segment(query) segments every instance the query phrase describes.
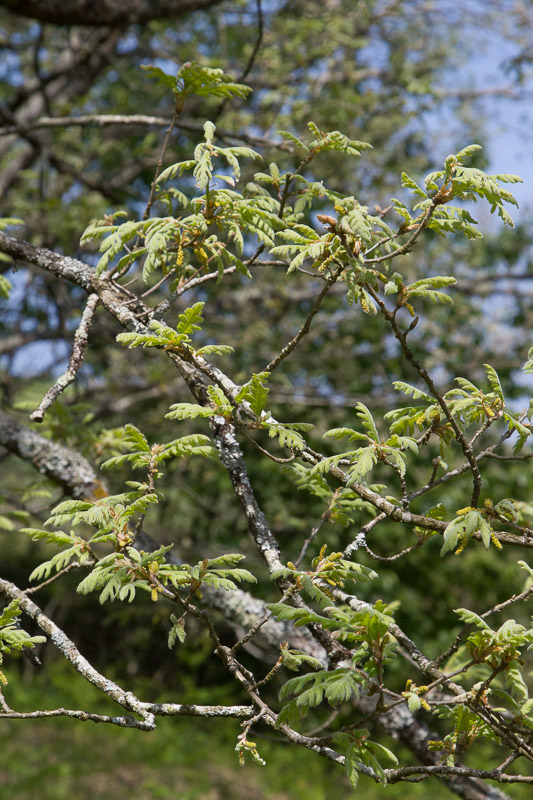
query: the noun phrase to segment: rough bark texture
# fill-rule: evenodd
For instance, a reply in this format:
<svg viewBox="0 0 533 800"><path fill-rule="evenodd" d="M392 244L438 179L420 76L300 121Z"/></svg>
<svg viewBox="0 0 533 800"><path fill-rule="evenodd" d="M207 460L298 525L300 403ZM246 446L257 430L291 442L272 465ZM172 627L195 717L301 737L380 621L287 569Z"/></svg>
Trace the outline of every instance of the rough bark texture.
<svg viewBox="0 0 533 800"><path fill-rule="evenodd" d="M0 411L0 444L8 450L34 465L39 472L56 481L70 494L77 499L88 498L101 485L89 463L79 454L44 437L19 423L4 412Z"/></svg>

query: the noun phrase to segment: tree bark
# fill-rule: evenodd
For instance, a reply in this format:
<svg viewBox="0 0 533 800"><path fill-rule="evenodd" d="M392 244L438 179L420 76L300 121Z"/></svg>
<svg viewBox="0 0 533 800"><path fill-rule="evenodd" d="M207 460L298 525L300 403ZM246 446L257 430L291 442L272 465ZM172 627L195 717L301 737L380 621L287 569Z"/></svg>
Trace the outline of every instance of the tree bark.
<svg viewBox="0 0 533 800"><path fill-rule="evenodd" d="M115 27L123 27L133 24L144 24L156 19L179 17L191 12L210 8L220 2L219 0L75 0L0 0L0 6L16 14L43 22L58 25L102 26Z"/></svg>

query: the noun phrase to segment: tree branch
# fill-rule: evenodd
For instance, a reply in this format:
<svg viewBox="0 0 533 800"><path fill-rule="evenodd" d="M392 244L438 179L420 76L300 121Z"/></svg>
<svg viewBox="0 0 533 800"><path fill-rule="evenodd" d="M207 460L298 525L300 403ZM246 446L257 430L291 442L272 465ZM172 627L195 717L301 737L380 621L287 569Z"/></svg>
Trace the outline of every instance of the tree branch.
<svg viewBox="0 0 533 800"><path fill-rule="evenodd" d="M124 708L140 715L144 719L138 726L145 730L153 730L155 726L152 713L146 711L143 705L133 693L124 690L117 684L97 671L81 654L74 644L60 628L42 612L40 608L12 583L0 578L0 592L11 599L18 601L21 609L32 618L79 674L114 701Z"/></svg>
<svg viewBox="0 0 533 800"><path fill-rule="evenodd" d="M120 3L115 0L92 0L88 2L76 0L27 0L0 0L0 6L18 15L61 26L69 25L121 27L137 24L144 24L152 20L179 17L194 11L205 10L217 4L221 0L130 0Z"/></svg>
<svg viewBox="0 0 533 800"><path fill-rule="evenodd" d="M83 457L71 450L40 435L19 423L0 409L0 444L10 452L33 464L39 472L54 480L76 499L87 499L102 485L96 476L92 468Z"/></svg>
<svg viewBox="0 0 533 800"><path fill-rule="evenodd" d="M37 409L30 415L30 419L35 422L42 422L47 409L52 405L54 401L69 385L75 381L79 370L82 365L88 341L89 332L95 309L99 302L98 294L90 294L79 325L74 336L73 347L67 370L57 378L54 384L48 391Z"/></svg>

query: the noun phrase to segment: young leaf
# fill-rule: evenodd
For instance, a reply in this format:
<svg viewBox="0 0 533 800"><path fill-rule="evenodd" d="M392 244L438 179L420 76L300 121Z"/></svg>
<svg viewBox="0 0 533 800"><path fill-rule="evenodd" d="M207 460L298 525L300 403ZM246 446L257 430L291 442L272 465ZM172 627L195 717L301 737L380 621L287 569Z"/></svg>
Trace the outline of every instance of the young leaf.
<svg viewBox="0 0 533 800"><path fill-rule="evenodd" d="M248 401L253 412L259 417L265 409L268 401L269 389L264 385L268 380L270 372L263 372L258 374L254 374L248 383L244 385L236 396L236 402Z"/></svg>

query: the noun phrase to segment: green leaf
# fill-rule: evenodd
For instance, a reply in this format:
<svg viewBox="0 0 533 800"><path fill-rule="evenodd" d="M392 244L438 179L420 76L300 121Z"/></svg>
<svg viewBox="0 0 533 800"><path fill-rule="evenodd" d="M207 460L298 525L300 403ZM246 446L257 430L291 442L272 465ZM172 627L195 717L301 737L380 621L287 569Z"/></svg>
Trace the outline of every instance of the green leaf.
<svg viewBox="0 0 533 800"><path fill-rule="evenodd" d="M256 374L254 373L250 381L241 388L235 398L238 403L244 401L248 402L253 412L260 417L266 407L268 400L269 390L265 385L268 380L270 374L268 371Z"/></svg>
<svg viewBox="0 0 533 800"><path fill-rule="evenodd" d="M454 520L446 528L443 535L443 545L439 554L443 556L449 552L455 550L458 543L461 530L460 522L458 520Z"/></svg>
<svg viewBox="0 0 533 800"><path fill-rule="evenodd" d="M345 759L345 773L353 789L357 789L360 774L358 768L358 763L355 757L359 754L355 744L351 744L346 750Z"/></svg>
<svg viewBox="0 0 533 800"><path fill-rule="evenodd" d="M178 334L183 334L189 336L195 332L201 330L201 326L203 322L203 318L202 314L205 303L203 302L196 302L193 306L186 309L179 315L179 321L177 327Z"/></svg>
<svg viewBox="0 0 533 800"><path fill-rule="evenodd" d="M366 741L367 748L371 749L376 756L382 759L385 759L397 766L399 762L397 756L388 748L381 744L377 742L370 741Z"/></svg>
<svg viewBox="0 0 533 800"><path fill-rule="evenodd" d="M412 386L409 384L402 381L396 381L392 383L395 390L403 392L408 395L412 395L414 399L422 399L430 403L434 403L435 399L430 395L424 391Z"/></svg>
<svg viewBox="0 0 533 800"><path fill-rule="evenodd" d="M356 454L353 452L349 452L323 458L311 469L311 474L327 474L332 467L337 467L339 462L344 459L353 457Z"/></svg>
<svg viewBox="0 0 533 800"><path fill-rule="evenodd" d="M168 88L174 88L176 84L176 78L165 72L160 68L153 65L141 65L141 69L145 70L152 79Z"/></svg>
<svg viewBox="0 0 533 800"><path fill-rule="evenodd" d="M125 426L124 441L125 445L131 447L134 452L151 452L146 437L136 427L131 424L126 424Z"/></svg>
<svg viewBox="0 0 533 800"><path fill-rule="evenodd" d="M401 183L404 188L409 188L415 194L424 198L427 198L427 194L407 173L403 172L401 174Z"/></svg>
<svg viewBox="0 0 533 800"><path fill-rule="evenodd" d="M28 535L35 541L41 540L60 545L71 545L75 539L74 536L65 534L61 531L48 531L40 529L28 528L21 528L20 532Z"/></svg>
<svg viewBox="0 0 533 800"><path fill-rule="evenodd" d="M170 619L173 624L170 630L168 638L168 645L169 649L173 648L176 642L176 640L182 643L185 641L186 635L185 627L185 623L184 619L177 619L175 615L172 614Z"/></svg>
<svg viewBox="0 0 533 800"><path fill-rule="evenodd" d="M172 179L172 178L181 176L183 172L193 169L196 163L194 160L188 160L176 163L168 167L159 174L157 181L158 184L160 184Z"/></svg>
<svg viewBox="0 0 533 800"><path fill-rule="evenodd" d="M414 713L420 709L421 705L421 701L419 696L413 692L409 692L407 698L407 702L410 713Z"/></svg>
<svg viewBox="0 0 533 800"><path fill-rule="evenodd" d="M176 96L184 98L194 95L205 97L209 96L223 98L237 97L243 99L250 93L251 88L243 84L236 83L221 69L204 66L196 62L185 62L175 75L166 72L160 68L153 65L141 65L151 78L173 91Z"/></svg>
<svg viewBox="0 0 533 800"><path fill-rule="evenodd" d="M341 703L349 701L353 693L358 694L360 681L355 676L354 672L335 670L334 672L339 674L327 681L326 686L325 696L329 704L333 707L338 707Z"/></svg>
<svg viewBox="0 0 533 800"><path fill-rule="evenodd" d="M144 514L149 504L158 504L158 498L157 494L153 493L149 493L144 495L136 500L129 506L128 510L128 516L138 513Z"/></svg>
<svg viewBox="0 0 533 800"><path fill-rule="evenodd" d="M207 389L207 393L211 401L215 406L215 413L216 413L229 418L234 410L232 405L225 395L222 389L218 386L209 386Z"/></svg>
<svg viewBox="0 0 533 800"><path fill-rule="evenodd" d="M280 446L300 450L304 450L306 443L302 436L294 430L290 424L278 424L274 425L268 425L268 429L270 438L277 438Z"/></svg>
<svg viewBox="0 0 533 800"><path fill-rule="evenodd" d="M503 390L497 373L495 369L488 364L484 364L487 376L493 392L503 401L504 399Z"/></svg>
<svg viewBox="0 0 533 800"><path fill-rule="evenodd" d="M12 285L9 280L2 275L0 275L0 297L7 299L9 298L9 294L12 288Z"/></svg>
<svg viewBox="0 0 533 800"><path fill-rule="evenodd" d="M483 149L481 145L477 144L472 144L465 147L453 156L456 161L461 162L466 158L473 154L475 152L479 151Z"/></svg>
<svg viewBox="0 0 533 800"><path fill-rule="evenodd" d="M448 525L443 534L444 543L441 552L441 557L457 547L460 538L464 543L469 538L478 530L486 547L489 547L492 531L486 521L479 511L472 509L466 513L458 516Z"/></svg>
<svg viewBox="0 0 533 800"><path fill-rule="evenodd" d="M217 413L211 408L189 403L179 403L171 406L169 411L164 418L181 420L186 419L193 419L199 417L210 417Z"/></svg>
<svg viewBox="0 0 533 800"><path fill-rule="evenodd" d="M289 141L297 146L301 148L305 151L308 151L309 149L306 144L290 132L282 130L279 130L278 133L284 140Z"/></svg>
<svg viewBox="0 0 533 800"><path fill-rule="evenodd" d="M369 409L363 403L359 402L355 407L358 417L362 420L363 426L372 440L379 443L379 435L372 415Z"/></svg>
<svg viewBox="0 0 533 800"><path fill-rule="evenodd" d="M347 438L352 441L361 440L368 441L369 437L366 435L361 433L345 427L341 427L328 430L323 434L324 438L331 438L338 439Z"/></svg>
<svg viewBox="0 0 533 800"><path fill-rule="evenodd" d="M371 471L377 462L377 454L374 447L361 448L357 453L354 465L349 468L349 478L346 485L350 486L364 478L367 473Z"/></svg>
<svg viewBox="0 0 533 800"><path fill-rule="evenodd" d="M478 615L474 612L467 609L462 608L454 609L454 611L458 616L461 620L467 624L472 624L480 629L485 630L492 630L488 624Z"/></svg>
<svg viewBox="0 0 533 800"><path fill-rule="evenodd" d="M207 345L195 351L195 355L204 357L208 355L224 355L233 353L235 351L233 347L228 345Z"/></svg>
<svg viewBox="0 0 533 800"><path fill-rule="evenodd" d="M510 662L505 671L505 682L510 688L512 696L520 702L524 702L528 700L528 688L522 674L520 663L516 660L511 662Z"/></svg>
<svg viewBox="0 0 533 800"><path fill-rule="evenodd" d="M307 664L311 666L315 669L320 669L322 665L319 660L301 651L282 647L281 650L281 655L284 667L297 672L302 664Z"/></svg>

